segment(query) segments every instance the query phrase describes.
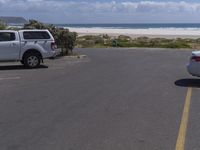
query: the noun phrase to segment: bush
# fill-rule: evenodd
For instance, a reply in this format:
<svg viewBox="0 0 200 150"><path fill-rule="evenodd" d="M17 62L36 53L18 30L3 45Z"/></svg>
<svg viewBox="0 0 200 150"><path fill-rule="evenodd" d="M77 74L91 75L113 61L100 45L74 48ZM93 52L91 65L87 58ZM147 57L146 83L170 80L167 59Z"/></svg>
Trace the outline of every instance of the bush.
<svg viewBox="0 0 200 150"><path fill-rule="evenodd" d="M118 38L118 40L125 41L131 41L131 37L124 35L120 35Z"/></svg>
<svg viewBox="0 0 200 150"><path fill-rule="evenodd" d="M4 25L0 24L0 30L5 30L6 28Z"/></svg>
<svg viewBox="0 0 200 150"><path fill-rule="evenodd" d="M58 48L61 48L62 50L62 54L65 55L69 55L67 54L72 53L73 48L74 48L77 35L78 34L74 32L70 32L68 29L60 28L55 27L57 26L46 24L44 24L35 20L30 20L29 23L24 25L24 29L48 29L54 37L55 39L55 41L58 46Z"/></svg>
<svg viewBox="0 0 200 150"><path fill-rule="evenodd" d="M76 46L81 48L94 47L95 45L95 41L93 40L87 40L77 39L77 40L76 44L77 42Z"/></svg>
<svg viewBox="0 0 200 150"><path fill-rule="evenodd" d="M104 36L98 35L100 36L87 35L85 36L78 37L76 43L77 47L84 47L82 48L89 47L96 47L104 45L104 42L107 40L102 37Z"/></svg>
<svg viewBox="0 0 200 150"><path fill-rule="evenodd" d="M4 23L0 21L0 30L5 30L6 29L6 25Z"/></svg>

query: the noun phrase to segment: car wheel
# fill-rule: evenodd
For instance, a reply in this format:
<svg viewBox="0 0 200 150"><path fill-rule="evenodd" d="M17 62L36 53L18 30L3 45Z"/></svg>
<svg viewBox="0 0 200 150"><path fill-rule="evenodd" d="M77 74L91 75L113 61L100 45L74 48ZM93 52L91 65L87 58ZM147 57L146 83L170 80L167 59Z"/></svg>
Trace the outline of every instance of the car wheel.
<svg viewBox="0 0 200 150"><path fill-rule="evenodd" d="M40 55L39 55L36 53L29 53L27 54L26 54L23 61L25 66L26 67L31 68L35 68L39 67L41 62L41 58Z"/></svg>

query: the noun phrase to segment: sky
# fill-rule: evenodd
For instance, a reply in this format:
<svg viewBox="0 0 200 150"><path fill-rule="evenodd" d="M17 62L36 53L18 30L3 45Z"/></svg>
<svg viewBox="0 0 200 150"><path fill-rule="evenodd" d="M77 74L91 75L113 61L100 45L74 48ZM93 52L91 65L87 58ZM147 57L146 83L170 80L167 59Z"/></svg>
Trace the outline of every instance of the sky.
<svg viewBox="0 0 200 150"><path fill-rule="evenodd" d="M172 1L164 0L106 0L44 0L0 0L0 16L16 16L23 17L27 19L35 19L47 23L65 24L74 23L200 23L200 0L170 0Z"/></svg>

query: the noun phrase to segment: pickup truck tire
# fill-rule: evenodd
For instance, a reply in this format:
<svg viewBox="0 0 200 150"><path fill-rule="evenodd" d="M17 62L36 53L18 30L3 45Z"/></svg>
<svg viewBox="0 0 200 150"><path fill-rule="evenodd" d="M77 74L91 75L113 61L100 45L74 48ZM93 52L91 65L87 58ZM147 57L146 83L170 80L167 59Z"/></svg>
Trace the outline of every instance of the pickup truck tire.
<svg viewBox="0 0 200 150"><path fill-rule="evenodd" d="M24 66L28 68L35 68L39 67L41 62L41 58L39 54L38 53L30 52L32 53L28 53L24 56L23 63L24 61Z"/></svg>

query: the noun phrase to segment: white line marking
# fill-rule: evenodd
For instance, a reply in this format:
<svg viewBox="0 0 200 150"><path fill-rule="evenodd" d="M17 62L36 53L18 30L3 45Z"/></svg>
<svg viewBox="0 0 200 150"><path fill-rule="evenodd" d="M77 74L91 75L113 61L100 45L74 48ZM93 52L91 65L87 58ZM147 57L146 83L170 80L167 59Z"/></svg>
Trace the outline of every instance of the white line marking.
<svg viewBox="0 0 200 150"><path fill-rule="evenodd" d="M22 78L20 77L0 77L0 81L3 80L17 80Z"/></svg>

